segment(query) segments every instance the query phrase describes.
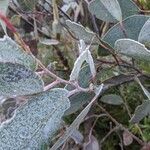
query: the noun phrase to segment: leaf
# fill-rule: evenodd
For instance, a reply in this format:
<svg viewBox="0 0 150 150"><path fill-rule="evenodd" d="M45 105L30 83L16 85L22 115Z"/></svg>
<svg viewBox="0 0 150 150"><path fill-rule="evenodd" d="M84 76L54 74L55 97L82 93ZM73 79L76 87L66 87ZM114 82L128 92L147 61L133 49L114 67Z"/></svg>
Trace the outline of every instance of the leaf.
<svg viewBox="0 0 150 150"><path fill-rule="evenodd" d="M148 19L142 28L139 34L138 41L142 43L148 47L150 48L150 33L149 35L150 31L150 19Z"/></svg>
<svg viewBox="0 0 150 150"><path fill-rule="evenodd" d="M109 79L117 75L115 74L117 71L117 67L113 67L115 68L104 68L99 72L97 74L98 81L99 79L101 82L105 82L104 81Z"/></svg>
<svg viewBox="0 0 150 150"><path fill-rule="evenodd" d="M82 54L81 52L79 56L77 59L74 64L74 66L71 73L70 78L70 80L74 81L75 79L77 82L79 75L79 74L81 67L85 60L87 62L90 68L91 73L93 78L95 77L96 73L96 71L93 59L91 53L89 49L89 46L87 46L85 50L82 50ZM80 47L79 48L80 50Z"/></svg>
<svg viewBox="0 0 150 150"><path fill-rule="evenodd" d="M8 8L9 0L0 0L0 10L5 16L6 14L6 12Z"/></svg>
<svg viewBox="0 0 150 150"><path fill-rule="evenodd" d="M119 105L123 104L123 101L121 97L117 95L113 94L107 94L109 95L105 95L99 100L101 101L108 104L115 105Z"/></svg>
<svg viewBox="0 0 150 150"><path fill-rule="evenodd" d="M94 93L86 93L83 92L75 94L70 97L69 98L71 105L69 109L65 112L65 116L69 115L74 113L83 107L83 105L90 101L94 96Z"/></svg>
<svg viewBox="0 0 150 150"><path fill-rule="evenodd" d="M87 51L83 51L85 52L82 52L76 60L74 64L74 66L70 75L70 80L72 81L76 80L77 82L78 79L80 70L83 63L86 59L87 55Z"/></svg>
<svg viewBox="0 0 150 150"><path fill-rule="evenodd" d="M86 60L90 68L90 69L93 79L96 75L96 71L94 61L91 53L89 49L87 52L87 56Z"/></svg>
<svg viewBox="0 0 150 150"><path fill-rule="evenodd" d="M27 95L37 93L43 91L43 82L39 76L30 70L23 66L19 64L7 63L0 62L0 95L5 96L12 97L14 94L15 96L22 95Z"/></svg>
<svg viewBox="0 0 150 150"><path fill-rule="evenodd" d="M148 100L149 101L144 101L143 104L137 107L133 116L131 119L131 122L134 123L139 123L144 117L149 116L150 116L150 101Z"/></svg>
<svg viewBox="0 0 150 150"><path fill-rule="evenodd" d="M144 92L148 99L150 100L150 94L148 90L144 87L138 78L136 78L136 80L139 84Z"/></svg>
<svg viewBox="0 0 150 150"><path fill-rule="evenodd" d="M133 140L132 136L130 136L132 135L127 132L125 130L123 133L123 142L125 146L127 146L131 144L132 144Z"/></svg>
<svg viewBox="0 0 150 150"><path fill-rule="evenodd" d="M0 12L2 12L4 16L5 14L6 16L7 8L8 10L9 0L0 0ZM5 33L6 34L7 34L6 27L5 23L4 22L0 20L0 22Z"/></svg>
<svg viewBox="0 0 150 150"><path fill-rule="evenodd" d="M89 65L88 64L84 64L83 67L81 67L79 74L78 82L79 84L82 88L86 88L89 87L89 86L91 82L91 78L92 76Z"/></svg>
<svg viewBox="0 0 150 150"><path fill-rule="evenodd" d="M95 37L95 33L93 33L93 32L88 30L80 24L79 24L75 22L73 22L69 20L68 21L67 19L66 24L69 28L75 35L76 38L78 39L82 39L84 41L88 43L92 43L91 42L93 39L93 43L97 41L99 41L95 38L93 37Z"/></svg>
<svg viewBox="0 0 150 150"><path fill-rule="evenodd" d="M150 61L150 51L142 44L136 41L129 39L120 39L116 41L115 44L115 48L117 52L127 56L132 57L132 58L141 60Z"/></svg>
<svg viewBox="0 0 150 150"><path fill-rule="evenodd" d="M96 86L94 86L94 92L97 97L99 96L102 90L103 86L103 84Z"/></svg>
<svg viewBox="0 0 150 150"><path fill-rule="evenodd" d="M23 50L19 46L17 43L7 36L4 36L4 38L1 38L0 41L0 62L8 62L21 64L32 70L35 70L37 66L36 60L29 54Z"/></svg>
<svg viewBox="0 0 150 150"><path fill-rule="evenodd" d="M6 150L10 149L21 150L28 150L40 149L41 145L45 142L47 142L48 138L52 138L53 134L57 131L60 126L61 118L65 110L68 109L69 105L69 101L67 97L68 91L63 89L54 89L47 91L30 97L26 103L17 109L12 119L5 122L0 126L0 145L1 149Z"/></svg>
<svg viewBox="0 0 150 150"><path fill-rule="evenodd" d="M133 0L124 0L126 1L122 0L118 0L119 3L121 8L122 14L122 18L124 19L130 16L135 15L140 13L140 9L138 7L134 2Z"/></svg>
<svg viewBox="0 0 150 150"><path fill-rule="evenodd" d="M77 144L82 144L83 140L84 140L84 138L82 134L79 130L74 130L74 131L71 136L71 137L75 142Z"/></svg>
<svg viewBox="0 0 150 150"><path fill-rule="evenodd" d="M39 1L37 0L14 0L15 4L23 10L26 11L33 11L37 2Z"/></svg>
<svg viewBox="0 0 150 150"><path fill-rule="evenodd" d="M107 43L112 47L114 47L114 43L119 39L125 38L129 38L137 41L138 39L139 34L141 29L145 23L149 18L149 16L141 15L134 15L130 17L129 17L122 21L122 23L124 27L124 29L126 33L127 37L125 35L123 30L121 29L120 24L121 23L118 23L108 30L106 34L102 37L102 40Z"/></svg>
<svg viewBox="0 0 150 150"><path fill-rule="evenodd" d="M132 15L138 14L139 13L139 9L133 1L129 0L124 0L126 1L120 0L118 0L118 2L115 0L111 1L113 0L94 0L89 3L89 11L99 19L100 19L107 22L117 22L117 20L120 21L122 20L121 17L124 19ZM112 5L108 4L108 7L104 7L106 6L102 3L109 3L109 2L113 3L115 8L115 6L118 7L114 9ZM118 19L114 17L117 16L118 16ZM114 11L115 10L117 11Z"/></svg>
<svg viewBox="0 0 150 150"><path fill-rule="evenodd" d="M89 5L89 9L92 14L96 15L97 18L107 22L111 22L122 21L122 14L120 6L117 0L94 0L90 2Z"/></svg>
<svg viewBox="0 0 150 150"><path fill-rule="evenodd" d="M69 97L71 105L69 109L65 112L65 115L67 115L71 114L75 112L81 108L82 108L82 106L88 102L94 97L94 93L89 93L79 92L81 93L77 93L73 95L70 97ZM78 82L81 87L85 88L89 87L91 78L91 74L90 69L88 65L84 65L81 69L79 73L79 75ZM70 91L71 89L72 91L73 87L67 86L66 85L66 89Z"/></svg>
<svg viewBox="0 0 150 150"><path fill-rule="evenodd" d="M101 150L98 140L95 136L91 135L90 138L89 142L84 144L84 149L82 150Z"/></svg>
<svg viewBox="0 0 150 150"><path fill-rule="evenodd" d="M85 117L88 113L92 105L95 101L97 97L97 94L92 100L82 111L77 117L66 131L58 140L52 147L50 150L55 150L59 148L72 134L74 131L75 130L79 128L79 126L82 122ZM101 84L99 88L99 93L101 93L103 88L103 84Z"/></svg>
<svg viewBox="0 0 150 150"><path fill-rule="evenodd" d="M87 47L84 41L84 40L81 39L79 42L78 46L79 50L79 54L81 54Z"/></svg>

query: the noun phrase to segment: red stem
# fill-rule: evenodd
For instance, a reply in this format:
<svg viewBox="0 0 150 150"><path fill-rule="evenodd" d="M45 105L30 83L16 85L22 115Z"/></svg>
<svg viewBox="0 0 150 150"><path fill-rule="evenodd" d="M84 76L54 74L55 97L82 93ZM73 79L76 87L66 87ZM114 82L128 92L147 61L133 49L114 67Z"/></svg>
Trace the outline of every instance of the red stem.
<svg viewBox="0 0 150 150"><path fill-rule="evenodd" d="M7 28L13 32L14 33L16 33L17 32L15 28L12 24L7 17L0 12L0 19L6 24Z"/></svg>

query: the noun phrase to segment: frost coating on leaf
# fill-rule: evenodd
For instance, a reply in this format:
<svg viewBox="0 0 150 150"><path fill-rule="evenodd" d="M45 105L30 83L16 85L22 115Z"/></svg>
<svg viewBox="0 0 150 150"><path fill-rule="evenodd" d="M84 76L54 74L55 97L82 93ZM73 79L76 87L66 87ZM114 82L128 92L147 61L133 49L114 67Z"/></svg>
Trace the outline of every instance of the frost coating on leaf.
<svg viewBox="0 0 150 150"><path fill-rule="evenodd" d="M143 15L134 15L132 16L127 18L122 21L125 30L128 38L132 39L137 41L138 39L139 34L141 29L145 23L149 18L149 16ZM121 39L126 38L125 33L124 35L123 31L120 26L120 23L118 23L115 25L106 32L106 33L102 38L103 41L107 42L110 46L114 48L114 43L119 39Z"/></svg>
<svg viewBox="0 0 150 150"><path fill-rule="evenodd" d="M20 48L18 44L9 37L8 36L4 36L4 38L1 38L0 41L0 61L3 62L9 62L21 64L32 70L35 70L37 65L36 60L29 54L28 54Z"/></svg>
<svg viewBox="0 0 150 150"><path fill-rule="evenodd" d="M115 105L119 105L123 104L123 100L119 95L111 94L107 94L109 95L105 95L99 100L101 101L108 104Z"/></svg>
<svg viewBox="0 0 150 150"><path fill-rule="evenodd" d="M34 9L35 5L38 1L39 0L13 0L15 4L16 5L24 11L30 11Z"/></svg>
<svg viewBox="0 0 150 150"><path fill-rule="evenodd" d="M82 108L84 104L88 102L93 98L95 94L93 92L91 93L80 92L80 93L73 94L73 95L69 97L71 105L69 109L65 112L65 115L67 115L71 114L75 112L81 108ZM85 88L89 87L89 86L91 82L91 73L90 69L88 65L84 65L80 70L79 74L78 83L81 87ZM69 91L74 89L73 87L67 86L66 85L66 89L69 90Z"/></svg>
<svg viewBox="0 0 150 150"><path fill-rule="evenodd" d="M121 21L122 19L122 14L120 6L117 0L100 0L101 2L104 6L109 12L116 20Z"/></svg>
<svg viewBox="0 0 150 150"><path fill-rule="evenodd" d="M136 4L136 2L135 4L133 0L124 0L126 1L122 0L116 0L118 1L121 8L123 20L124 19L128 17L133 15L141 13L140 12L140 10Z"/></svg>
<svg viewBox="0 0 150 150"><path fill-rule="evenodd" d="M122 19L122 14L120 6L117 0L93 0L93 1L89 3L89 9L92 14L96 15L96 17L104 21L108 22L112 22L121 21Z"/></svg>
<svg viewBox="0 0 150 150"><path fill-rule="evenodd" d="M70 80L78 80L80 69L81 71L81 67L85 60L87 62L90 68L90 70L93 78L94 76L95 78L96 72L96 71L93 59L91 53L89 49L89 46L86 47L86 48L85 47L85 42L84 45L82 40L81 45L80 47L79 45L79 51L81 52L79 56L75 62L74 65L73 69L70 76ZM85 48L85 49L86 50L81 49L83 50L80 49L83 48Z"/></svg>
<svg viewBox="0 0 150 150"><path fill-rule="evenodd" d="M138 41L142 43L148 47L150 48L150 19L148 19L142 28L139 34Z"/></svg>
<svg viewBox="0 0 150 150"><path fill-rule="evenodd" d="M86 116L90 110L91 107L97 98L99 93L100 94L102 91L104 86L102 83L99 87L98 93L97 94L91 101L81 112L72 123L68 129L66 131L57 141L50 150L56 150L70 137L76 129L78 129L80 124L81 124Z"/></svg>
<svg viewBox="0 0 150 150"><path fill-rule="evenodd" d="M7 15L6 14L8 8L9 0L0 0L0 12L4 13L3 14L3 15ZM6 26L4 22L0 20L0 22L5 33L6 35L7 31L6 30Z"/></svg>
<svg viewBox="0 0 150 150"><path fill-rule="evenodd" d="M78 80L79 73L82 65L83 63L86 59L87 55L87 51L83 51L85 52L82 52L75 62L74 65L73 69L70 76L70 80L74 80L72 81L77 80Z"/></svg>
<svg viewBox="0 0 150 150"><path fill-rule="evenodd" d="M138 82L142 89L145 94L150 101L150 94L148 90L144 87L138 78L135 78L137 82Z"/></svg>
<svg viewBox="0 0 150 150"><path fill-rule="evenodd" d="M3 12L1 13L6 14L7 8L8 8L9 0L0 0L0 12Z"/></svg>
<svg viewBox="0 0 150 150"><path fill-rule="evenodd" d="M131 119L131 122L134 123L139 123L144 117L149 116L150 116L150 101L148 100L149 101L144 101L143 104L137 107L133 116Z"/></svg>
<svg viewBox="0 0 150 150"><path fill-rule="evenodd" d="M8 149L15 150L38 150L43 142L47 142L48 138L52 138L53 134L57 131L60 125L61 119L63 115L65 110L69 108L69 101L67 97L68 91L63 89L53 89L48 91L41 93L29 98L27 102L22 106L17 109L13 118L7 122L5 122L1 125L0 130L0 150L10 150Z"/></svg>
<svg viewBox="0 0 150 150"><path fill-rule="evenodd" d="M129 39L120 39L116 41L115 44L115 49L120 53L133 58L141 60L150 61L150 51L142 44L136 41Z"/></svg>
<svg viewBox="0 0 150 150"><path fill-rule="evenodd" d="M96 15L96 17L102 20L109 22L116 22L117 20L115 18L111 13L112 10L113 14L114 12L117 13L117 11L121 11L119 10L121 7L122 17L124 19L132 15L137 14L139 13L139 9L136 5L132 0L118 0L120 7L116 5L118 8L116 12L115 12L113 7L108 4L108 7L106 7L105 8L104 3L109 3L109 2L113 3L114 2L111 0L109 1L105 0L101 1L103 0L94 0L89 3L89 9L92 14ZM119 16L118 15L118 14L114 14L115 15ZM114 1L116 4L117 2Z"/></svg>
<svg viewBox="0 0 150 150"><path fill-rule="evenodd" d="M25 95L37 93L43 91L43 82L39 76L35 73L23 66L19 64L7 63L0 62L0 95L5 96L12 97L10 96L17 95Z"/></svg>
<svg viewBox="0 0 150 150"><path fill-rule="evenodd" d="M79 54L81 54L86 48L87 47L84 41L82 40L80 40L80 44L78 44L79 50Z"/></svg>
<svg viewBox="0 0 150 150"><path fill-rule="evenodd" d="M95 33L92 32L88 30L80 24L79 24L75 22L73 22L69 20L68 21L67 19L66 24L75 35L77 37L75 38L82 39L86 42L92 43L90 42L93 40L93 42L99 41L95 38L94 41L93 38L95 37Z"/></svg>

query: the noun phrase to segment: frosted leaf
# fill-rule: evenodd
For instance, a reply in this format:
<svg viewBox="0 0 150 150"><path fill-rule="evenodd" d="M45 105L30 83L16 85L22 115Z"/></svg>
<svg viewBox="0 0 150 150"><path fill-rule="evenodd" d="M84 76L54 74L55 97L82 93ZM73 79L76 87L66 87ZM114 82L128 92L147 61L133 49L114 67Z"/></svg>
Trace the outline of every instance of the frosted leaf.
<svg viewBox="0 0 150 150"><path fill-rule="evenodd" d="M29 54L26 53L28 52L23 51L19 45L9 37L8 36L4 36L4 38L1 38L0 41L0 61L3 62L9 62L21 64L33 70L35 70L37 65L36 60Z"/></svg>
<svg viewBox="0 0 150 150"><path fill-rule="evenodd" d="M73 33L74 32L76 38L81 39L82 39L86 42L91 43L92 39L93 41L93 43L98 41L99 40L93 37L95 37L95 33L91 32L93 31L88 30L83 26L82 25L75 22L73 22L69 20L68 21L67 19L66 24L70 29Z"/></svg>
<svg viewBox="0 0 150 150"><path fill-rule="evenodd" d="M79 73L81 69L81 67L85 60L87 62L90 68L90 70L93 78L94 76L95 78L96 72L96 71L93 59L91 53L89 49L89 46L86 47L86 46L83 40L80 40L79 50L80 54L76 61L75 61L73 69L70 76L70 80L78 80Z"/></svg>
<svg viewBox="0 0 150 150"><path fill-rule="evenodd" d="M7 7L8 9L9 0L0 0L0 12L1 12L6 15Z"/></svg>
<svg viewBox="0 0 150 150"><path fill-rule="evenodd" d="M60 126L61 118L62 117L65 110L68 109L69 105L69 101L67 97L68 91L63 89L53 89L30 97L26 103L17 109L12 119L8 121L3 123L0 128L0 150L10 150L8 149L17 150L36 150L40 149L41 144L47 141L49 137L51 139L53 135Z"/></svg>
<svg viewBox="0 0 150 150"><path fill-rule="evenodd" d="M150 101L150 93L142 84L138 78L136 78L137 83L138 82L142 89L145 94Z"/></svg>
<svg viewBox="0 0 150 150"><path fill-rule="evenodd" d="M83 107L83 105L90 101L94 96L95 95L93 91L91 94L91 92L89 93L82 92L74 94L69 97L71 105L69 109L65 112L65 115L68 115L74 113L78 110ZM89 86L91 82L91 74L90 70L89 65L85 64L81 67L79 74L78 81L78 85L79 83L80 87L85 88L89 87ZM67 85L66 87L67 91L68 89L69 91L74 89L75 88L71 86L71 87Z"/></svg>
<svg viewBox="0 0 150 150"><path fill-rule="evenodd" d="M43 82L39 76L35 73L23 66L19 64L7 63L0 62L0 95L8 97L10 97L14 95L25 95L37 93L43 91Z"/></svg>
<svg viewBox="0 0 150 150"><path fill-rule="evenodd" d="M93 77L95 77L96 73L96 71L94 63L93 58L90 51L88 50L87 54L88 52L87 59L86 60L89 65L92 76Z"/></svg>
<svg viewBox="0 0 150 150"><path fill-rule="evenodd" d="M3 15L7 15L6 14L8 8L9 0L0 0L0 11ZM0 20L0 22L5 33L6 34L7 34L6 27L5 23L4 22Z"/></svg>
<svg viewBox="0 0 150 150"><path fill-rule="evenodd" d="M91 101L81 112L72 123L68 129L66 131L57 141L52 147L50 150L57 150L68 138L72 135L75 130L79 128L79 126L82 122L88 113L90 111L91 107L95 101L98 96L97 94L96 97L94 97ZM104 86L102 83L99 87L99 91L98 93L99 95L102 91Z"/></svg>
<svg viewBox="0 0 150 150"><path fill-rule="evenodd" d="M80 44L78 44L79 50L79 54L80 54L86 49L86 45L84 41L82 40L80 40Z"/></svg>
<svg viewBox="0 0 150 150"><path fill-rule="evenodd" d="M115 44L115 49L120 53L133 58L136 59L148 61L150 61L150 50L149 50L142 44L138 42L131 39L120 39L116 41Z"/></svg>
<svg viewBox="0 0 150 150"><path fill-rule="evenodd" d="M148 100L149 101L144 101L143 104L137 107L133 116L131 119L131 122L134 123L139 123L144 117L149 116L150 116L150 101Z"/></svg>
<svg viewBox="0 0 150 150"><path fill-rule="evenodd" d="M139 13L139 9L135 3L131 0L118 0L116 1L117 0L92 0L89 4L89 11L97 17L97 18L107 22L116 22L118 19L120 22L121 16L124 19L128 17ZM119 4L118 6L117 2L118 1ZM109 4L110 2L111 4L111 5Z"/></svg>
<svg viewBox="0 0 150 150"><path fill-rule="evenodd" d="M114 105L119 105L123 104L123 100L119 95L113 94L109 94L102 96L103 97L99 100L102 101L104 103Z"/></svg>
<svg viewBox="0 0 150 150"><path fill-rule="evenodd" d="M127 37L129 38L137 41L138 39L139 34L141 30L141 29L145 23L149 18L149 16L143 15L134 15L130 17L129 17L122 21L123 26L124 24L124 29L126 32ZM121 23L117 23L117 24L113 26L113 27L108 30L102 38L102 40L108 44L113 48L114 48L114 43L119 39L121 39L126 38L126 37L123 30L121 29L120 24ZM123 0L119 0L121 1Z"/></svg>
<svg viewBox="0 0 150 150"><path fill-rule="evenodd" d="M142 28L139 34L138 41L142 43L148 47L150 48L150 19L148 19Z"/></svg>
<svg viewBox="0 0 150 150"><path fill-rule="evenodd" d="M104 21L111 22L121 21L122 19L122 12L119 4L117 0L94 0L90 2L89 5L89 9L92 14L96 15L96 17Z"/></svg>
<svg viewBox="0 0 150 150"><path fill-rule="evenodd" d="M79 73L82 65L83 63L86 59L87 55L87 51L85 51L81 53L75 62L74 65L73 69L70 76L70 80L78 80Z"/></svg>

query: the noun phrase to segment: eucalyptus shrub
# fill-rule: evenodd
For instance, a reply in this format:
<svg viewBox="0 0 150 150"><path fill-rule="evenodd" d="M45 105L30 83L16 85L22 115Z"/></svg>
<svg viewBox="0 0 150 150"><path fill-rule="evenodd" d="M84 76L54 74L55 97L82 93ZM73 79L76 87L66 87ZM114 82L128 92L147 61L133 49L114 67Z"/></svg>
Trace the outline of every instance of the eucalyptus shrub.
<svg viewBox="0 0 150 150"><path fill-rule="evenodd" d="M35 9L38 4L42 5L45 9L49 8L46 4L48 3L52 6L54 19L52 26L53 33L57 35L65 29L71 33L76 40L78 47L78 56L75 61L68 80L60 77L48 68L43 65L41 61L34 56L29 48L22 39L20 35L6 17L6 11L9 5L9 0L0 0L0 22L5 33L4 37L0 39L0 87L1 105L11 98L12 98L19 104L13 113L12 117L2 122L0 126L0 150L24 150L28 149L35 150L41 149L41 145L48 142L53 138L56 131L62 127L62 117L74 113L83 107L83 109L72 123L54 145L49 149L55 150L62 146L70 136L75 140L75 134L81 134L78 130L80 125L88 114L93 104L95 104L98 98L102 102L109 105L123 105L124 102L120 95L112 94L105 94L106 90L110 89L111 87L116 86L135 80L142 89L146 97L142 104L137 107L129 122L137 125L145 117L150 116L150 93L139 80L142 78L150 79L148 70L140 70L138 67L139 62L150 63L150 22L149 15L140 15L141 10L138 7L132 0L98 0L86 1L90 15L95 19L100 20L111 25L110 29L101 36L97 33L87 28L81 24L73 21L64 17L62 21L59 17L58 7L55 1L46 2L35 0L33 2L24 0L16 0L12 3L24 11L29 12ZM133 139L143 146L147 143L139 138L117 121L105 110L103 106L99 105L102 111L114 122L116 126L122 130L133 140ZM98 55L100 61L105 58L109 58L104 61L115 64L115 68L111 69L108 65L101 64L102 70L99 75L96 55ZM80 3L64 1L64 5L61 9L67 14L66 8L74 10L73 6L78 7ZM53 79L49 84L45 85L42 74L45 74ZM48 45L58 45L56 41L51 44L49 39L45 39L40 42ZM8 36L6 26L14 35L14 39ZM125 145L132 144L128 141L124 140ZM122 66L133 70L132 71L123 69ZM99 46L98 51L94 51L96 46ZM34 27L38 31L35 22ZM95 21L95 28L98 28ZM61 26L65 23L65 28ZM99 53L104 53L104 55L99 55ZM55 38L58 40L57 36Z"/></svg>

